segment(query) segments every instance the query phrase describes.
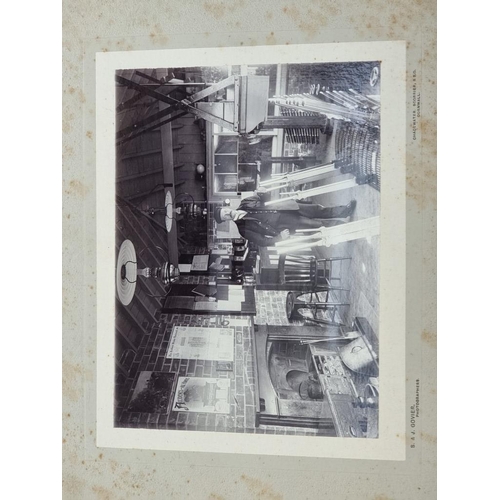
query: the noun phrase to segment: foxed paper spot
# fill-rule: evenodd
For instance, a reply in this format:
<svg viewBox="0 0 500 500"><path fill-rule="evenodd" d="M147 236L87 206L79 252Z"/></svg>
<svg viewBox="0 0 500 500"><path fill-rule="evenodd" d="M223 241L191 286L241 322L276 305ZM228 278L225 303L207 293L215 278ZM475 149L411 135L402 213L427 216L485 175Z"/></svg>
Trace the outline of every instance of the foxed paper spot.
<svg viewBox="0 0 500 500"><path fill-rule="evenodd" d="M63 377L63 395L71 401L78 401L81 397L81 393L83 370L81 365L64 362L62 371ZM70 412L66 415L70 418Z"/></svg>
<svg viewBox="0 0 500 500"><path fill-rule="evenodd" d="M435 208L437 204L437 199L436 188L437 182L435 172L432 166L429 164L430 160L425 160L420 166L418 163L410 164L414 167L411 172L407 177L407 196L411 199L415 201L419 209L423 210L427 208Z"/></svg>
<svg viewBox="0 0 500 500"><path fill-rule="evenodd" d="M216 18L220 18L224 16L226 13L226 7L223 2L215 2L211 1L213 2L204 2L203 7L205 11L209 13Z"/></svg>
<svg viewBox="0 0 500 500"><path fill-rule="evenodd" d="M159 23L156 23L151 31L149 35L151 40L156 44L160 45L165 46L167 45L169 41L169 37L167 35L164 31Z"/></svg>
<svg viewBox="0 0 500 500"><path fill-rule="evenodd" d="M100 500L112 500L116 498L116 496L114 492L113 494L113 490L108 489L101 486L93 486L92 489L93 493L95 493L97 499Z"/></svg>
<svg viewBox="0 0 500 500"><path fill-rule="evenodd" d="M65 191L66 194L71 195L75 195L82 198L86 196L89 190L87 186L85 185L80 181L76 179L74 179L69 182L69 187Z"/></svg>
<svg viewBox="0 0 500 500"><path fill-rule="evenodd" d="M271 32L270 34L266 36L266 44L269 45L273 45L277 43L277 41L274 32Z"/></svg>
<svg viewBox="0 0 500 500"><path fill-rule="evenodd" d="M72 156L74 155L74 149L72 146L66 145L63 148L63 159L68 159Z"/></svg>
<svg viewBox="0 0 500 500"><path fill-rule="evenodd" d="M203 3L203 9L212 16L217 19L221 19L226 16L230 17L232 13L242 10L245 6L245 0L237 0L229 3L221 1L213 0L208 0Z"/></svg>
<svg viewBox="0 0 500 500"><path fill-rule="evenodd" d="M437 437L433 435L423 432L422 431L421 436L422 440L429 443L434 444L438 443L437 442Z"/></svg>
<svg viewBox="0 0 500 500"><path fill-rule="evenodd" d="M63 498L73 498L75 499L84 497L85 481L81 479L77 476L73 474L69 474L65 473L62 483Z"/></svg>
<svg viewBox="0 0 500 500"><path fill-rule="evenodd" d="M301 5L300 8L293 4L290 4L282 9L283 13L295 23L298 29L305 33L308 39L312 39L318 34L320 30L325 28L328 24L328 16L335 16L339 13L339 9L334 5L329 2L322 2L320 6L315 6L313 10L311 3Z"/></svg>
<svg viewBox="0 0 500 500"><path fill-rule="evenodd" d="M264 500L281 500L284 498L282 494L275 492L270 485L267 485L262 481L258 479L250 477L244 474L240 477L252 494L256 495L257 498Z"/></svg>
<svg viewBox="0 0 500 500"><path fill-rule="evenodd" d="M424 330L421 336L423 341L429 345L431 347L436 348L437 346L437 334L433 332L429 332L428 330Z"/></svg>

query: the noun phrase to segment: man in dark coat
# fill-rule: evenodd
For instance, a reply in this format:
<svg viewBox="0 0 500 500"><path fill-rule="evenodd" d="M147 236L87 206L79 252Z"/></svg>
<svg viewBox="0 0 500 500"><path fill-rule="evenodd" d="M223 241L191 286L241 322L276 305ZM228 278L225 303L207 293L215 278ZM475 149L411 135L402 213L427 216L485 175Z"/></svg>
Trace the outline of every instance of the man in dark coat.
<svg viewBox="0 0 500 500"><path fill-rule="evenodd" d="M274 246L276 242L286 239L298 229L318 229L322 227L329 227L343 223L337 219L349 218L355 210L356 202L352 200L347 206L330 207L294 200L289 200L267 207L265 203L269 198L269 194L266 190L261 188L253 196L243 199L236 210L226 207L218 207L215 211L215 220L219 223L229 220L234 221L241 236L254 244L265 247Z"/></svg>

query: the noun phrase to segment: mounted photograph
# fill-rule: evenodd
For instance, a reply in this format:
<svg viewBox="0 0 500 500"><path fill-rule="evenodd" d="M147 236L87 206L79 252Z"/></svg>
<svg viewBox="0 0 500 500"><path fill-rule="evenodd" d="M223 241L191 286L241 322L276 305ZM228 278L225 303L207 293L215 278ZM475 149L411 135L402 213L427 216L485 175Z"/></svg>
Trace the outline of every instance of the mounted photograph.
<svg viewBox="0 0 500 500"><path fill-rule="evenodd" d="M363 438L378 438L379 366L378 346L380 160L380 86L384 82L379 61L347 63L252 65L205 67L143 68L116 71L116 345L115 426L124 427ZM166 406L150 383L140 392L151 404L137 407L137 388L144 376L177 375L175 406ZM220 370L219 361L233 361L231 369Z"/></svg>
<svg viewBox="0 0 500 500"><path fill-rule="evenodd" d="M113 285L112 332L103 332L113 363L106 361L112 383L112 428L124 435L134 429L151 429L165 444L193 434L282 436L291 448L300 435L312 443L325 439L380 440L380 407L395 395L384 391L384 384L395 372L385 370L384 331L381 327L381 209L385 186L384 141L391 141L384 131L384 63L382 59L358 59L268 63L269 58L209 65L177 64L117 66L106 72L106 85L112 85L114 100L106 105L113 110L112 149L112 181L114 223L113 276L105 282Z"/></svg>

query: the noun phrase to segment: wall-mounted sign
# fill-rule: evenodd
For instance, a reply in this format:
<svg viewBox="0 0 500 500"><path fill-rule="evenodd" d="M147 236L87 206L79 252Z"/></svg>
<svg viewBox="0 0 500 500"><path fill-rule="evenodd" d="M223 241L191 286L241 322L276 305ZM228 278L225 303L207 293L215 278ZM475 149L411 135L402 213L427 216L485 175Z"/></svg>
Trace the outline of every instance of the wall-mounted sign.
<svg viewBox="0 0 500 500"><path fill-rule="evenodd" d="M230 410L229 397L230 399L230 379L205 378L193 377L179 377L173 404L173 411L188 412L217 413L228 414Z"/></svg>
<svg viewBox="0 0 500 500"><path fill-rule="evenodd" d="M220 361L234 361L234 328L228 328L185 327L179 326L175 326L172 332L167 352L167 358L188 359L196 359Z"/></svg>

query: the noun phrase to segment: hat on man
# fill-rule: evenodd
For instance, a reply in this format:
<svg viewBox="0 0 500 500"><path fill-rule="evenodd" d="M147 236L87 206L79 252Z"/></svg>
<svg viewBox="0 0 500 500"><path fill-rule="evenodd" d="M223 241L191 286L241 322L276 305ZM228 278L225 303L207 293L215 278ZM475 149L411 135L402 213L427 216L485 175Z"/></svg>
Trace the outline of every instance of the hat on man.
<svg viewBox="0 0 500 500"><path fill-rule="evenodd" d="M214 217L217 223L221 223L225 221L224 220L221 213L222 207L216 207L214 213Z"/></svg>

